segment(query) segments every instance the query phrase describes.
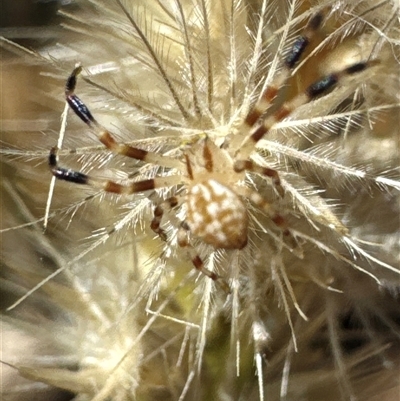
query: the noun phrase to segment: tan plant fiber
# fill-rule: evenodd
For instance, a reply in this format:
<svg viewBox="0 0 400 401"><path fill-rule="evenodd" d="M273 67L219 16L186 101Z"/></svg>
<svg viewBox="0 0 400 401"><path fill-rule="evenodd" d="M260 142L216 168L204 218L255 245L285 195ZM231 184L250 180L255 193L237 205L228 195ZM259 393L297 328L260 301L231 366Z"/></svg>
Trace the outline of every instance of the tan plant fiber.
<svg viewBox="0 0 400 401"><path fill-rule="evenodd" d="M3 57L1 147L3 314L3 398L13 400L62 398L56 389L68 391L76 401L135 400L308 400L395 400L399 392L398 373L400 326L399 299L400 248L399 221L399 92L399 4L393 1L279 1L267 0L217 1L81 0L73 7L61 7L63 30L57 42L33 51L2 37ZM226 192L242 223L240 244L229 249L208 226L224 214L205 215L206 206L187 194L198 184ZM65 104L64 85L77 63L83 67L74 92L92 112L97 124L85 125ZM89 177L87 186L54 179L48 164L50 149L58 146L58 168L72 169ZM116 141L160 156L140 161L116 153L99 143L105 129ZM166 184L124 195L106 192L104 182L131 188L133 182L155 179ZM301 35L310 35L310 42L300 60L292 69L286 63ZM300 103L316 81L339 76L336 86ZM256 170L235 171L237 159L276 171L280 181ZM156 205L165 205L160 225L163 239L150 228ZM190 247L178 239L189 209ZM274 121L258 142L249 140L259 125ZM265 92L276 85L278 90L270 105L262 106ZM250 114L260 106L262 111L258 124L248 124ZM194 269L192 259L199 257L210 277ZM208 169L204 141L210 142L213 168ZM310 33L310 20L321 14L321 24ZM181 199L176 208L162 202L172 197ZM286 105L295 105L286 116L281 113ZM342 73L363 65L357 73ZM190 179L190 163L196 172Z"/></svg>

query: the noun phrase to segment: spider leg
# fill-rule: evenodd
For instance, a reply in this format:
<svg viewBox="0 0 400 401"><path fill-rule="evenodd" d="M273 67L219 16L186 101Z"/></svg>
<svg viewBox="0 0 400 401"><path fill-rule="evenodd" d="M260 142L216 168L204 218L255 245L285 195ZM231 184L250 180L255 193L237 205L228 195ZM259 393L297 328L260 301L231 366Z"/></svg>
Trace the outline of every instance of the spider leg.
<svg viewBox="0 0 400 401"><path fill-rule="evenodd" d="M77 77L83 69L79 64L72 72L66 81L65 92L66 100L71 108L74 112L98 137L101 143L103 144L114 153L122 155L149 163L156 164L166 167L179 169L181 172L184 166L181 161L170 157L161 155L155 152L148 151L125 144L117 142L108 130L101 126L93 116L88 108L74 92L76 87Z"/></svg>
<svg viewBox="0 0 400 401"><path fill-rule="evenodd" d="M244 120L242 132L248 132L266 110L277 95L280 88L283 86L290 76L291 72L298 63L301 57L321 26L324 17L322 11L312 16L302 33L298 36L286 58L281 70L272 83L268 85L252 109L248 113Z"/></svg>
<svg viewBox="0 0 400 401"><path fill-rule="evenodd" d="M250 131L250 135L244 139L235 156L239 159L247 159L256 146L257 142L263 138L276 124L288 116L295 110L301 106L308 103L319 96L324 95L338 85L344 78L363 71L370 67L379 63L379 60L369 60L356 63L342 70L331 73L319 79L307 87L305 91L296 96L292 99L283 103L282 105L275 113L268 117Z"/></svg>
<svg viewBox="0 0 400 401"><path fill-rule="evenodd" d="M245 170L257 173L271 178L276 190L280 196L280 197L284 198L284 189L281 184L281 180L280 179L279 174L276 170L269 168L260 166L252 161L248 159L249 160L236 160L234 164L234 170L239 173Z"/></svg>
<svg viewBox="0 0 400 401"><path fill-rule="evenodd" d="M257 192L249 188L245 187L235 187L235 191L239 194L247 198L254 204L258 207L266 212L273 223L281 230L283 235L290 245L293 250L299 247L299 245L289 229L287 220L274 208L272 204L267 201Z"/></svg>
<svg viewBox="0 0 400 401"><path fill-rule="evenodd" d="M162 202L157 205L154 210L154 216L150 226L153 231L160 236L163 241L167 241L167 236L164 230L160 226L164 213L169 210L178 206L182 198L183 197L179 197L175 196L168 198Z"/></svg>
<svg viewBox="0 0 400 401"><path fill-rule="evenodd" d="M206 268L202 260L190 242L189 235L190 229L188 225L183 221L178 231L178 235L177 237L179 247L185 248L195 268L203 274L210 278L218 284L222 289L228 293L230 292L229 285L220 276Z"/></svg>
<svg viewBox="0 0 400 401"><path fill-rule="evenodd" d="M181 184L184 179L181 175L176 175L161 177L157 177L145 180L134 182L127 184L120 184L113 181L96 178L74 170L61 167L58 165L57 154L58 149L55 147L51 149L48 160L49 166L53 175L58 179L79 184L88 185L104 190L104 191L119 194L131 194L164 187Z"/></svg>

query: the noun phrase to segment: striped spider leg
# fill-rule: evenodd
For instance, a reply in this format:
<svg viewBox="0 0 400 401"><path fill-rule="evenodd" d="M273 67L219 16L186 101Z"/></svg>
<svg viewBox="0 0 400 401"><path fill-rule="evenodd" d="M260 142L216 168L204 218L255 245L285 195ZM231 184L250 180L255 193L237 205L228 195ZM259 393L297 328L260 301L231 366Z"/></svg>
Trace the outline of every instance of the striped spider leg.
<svg viewBox="0 0 400 401"><path fill-rule="evenodd" d="M297 243L284 216L280 214L276 206L265 199L261 194L245 185L247 173L268 177L279 195L284 197L284 189L277 171L257 164L251 160L251 155L256 149L257 143L279 122L291 114L294 110L331 90L344 78L363 71L377 61L362 61L323 77L312 84L302 93L285 102L273 113L264 118L264 113L275 99L279 90L287 80L323 21L323 12L311 17L310 21L294 43L279 74L266 88L259 99L246 115L229 142L220 147L209 137L202 138L182 149L182 158L173 158L117 142L111 133L97 122L88 108L74 93L78 75L82 69L80 65L75 68L67 80L65 90L66 100L73 111L98 137L105 147L114 153L149 163L173 169L174 174L130 183L123 185L110 180L103 180L59 166L57 158L57 148L51 148L48 161L52 174L59 179L79 184L90 185L112 193L127 195L170 186L181 186L185 191L179 196L173 196L155 206L151 229L167 242L167 235L161 227L162 218L165 212L182 204L186 211L186 217L178 231L177 240L179 246L185 248L195 268L225 288L229 286L215 273L207 269L190 241L190 234L216 249L243 249L248 241L249 215L245 199L264 212L281 232L287 247L292 250L297 247Z"/></svg>

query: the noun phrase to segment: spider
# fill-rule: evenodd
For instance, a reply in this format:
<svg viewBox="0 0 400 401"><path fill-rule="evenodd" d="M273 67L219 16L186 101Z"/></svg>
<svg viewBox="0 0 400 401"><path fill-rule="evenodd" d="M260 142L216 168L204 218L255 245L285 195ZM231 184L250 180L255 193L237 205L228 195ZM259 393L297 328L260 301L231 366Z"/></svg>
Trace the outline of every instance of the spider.
<svg viewBox="0 0 400 401"><path fill-rule="evenodd" d="M186 217L180 226L177 236L178 245L186 249L195 268L213 280L227 287L216 273L208 270L192 245L189 236L191 234L217 249L243 249L248 241L249 216L244 198L266 213L282 234L286 243L292 250L298 246L285 218L276 207L257 192L244 185L246 173L249 172L270 178L276 191L280 197L284 197L284 189L277 171L257 164L251 160L251 155L255 150L258 142L279 122L291 114L294 110L333 89L343 78L365 70L375 62L369 60L356 63L342 70L331 73L312 83L304 92L285 102L273 113L264 117L265 112L274 100L325 19L322 11L311 17L307 25L295 41L277 77L267 87L233 134L238 145L234 146L235 141L219 146L207 137L199 139L183 150L181 158L174 158L117 142L111 133L95 119L88 108L75 93L77 77L83 69L80 65L76 66L66 81L65 94L67 102L76 115L96 133L101 143L113 153L168 168L173 169L174 175L156 177L124 185L108 180L102 180L58 165L57 147L51 149L48 161L52 173L56 178L78 184L90 185L112 193L127 195L175 185L183 186L185 190L184 195L173 196L155 205L151 228L162 240L167 241L167 235L161 227L162 218L166 211L183 204L186 210Z"/></svg>

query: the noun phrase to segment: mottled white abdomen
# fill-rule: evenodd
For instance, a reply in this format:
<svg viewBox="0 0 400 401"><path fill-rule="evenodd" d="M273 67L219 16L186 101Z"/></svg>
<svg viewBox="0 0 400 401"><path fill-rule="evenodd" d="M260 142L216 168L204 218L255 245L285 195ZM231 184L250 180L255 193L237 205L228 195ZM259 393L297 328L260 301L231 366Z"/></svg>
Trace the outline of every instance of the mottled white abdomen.
<svg viewBox="0 0 400 401"><path fill-rule="evenodd" d="M192 233L207 243L217 248L234 249L241 249L247 244L248 217L246 209L240 197L234 192L214 179L211 179L197 184L189 188L187 196L187 214L186 221Z"/></svg>

